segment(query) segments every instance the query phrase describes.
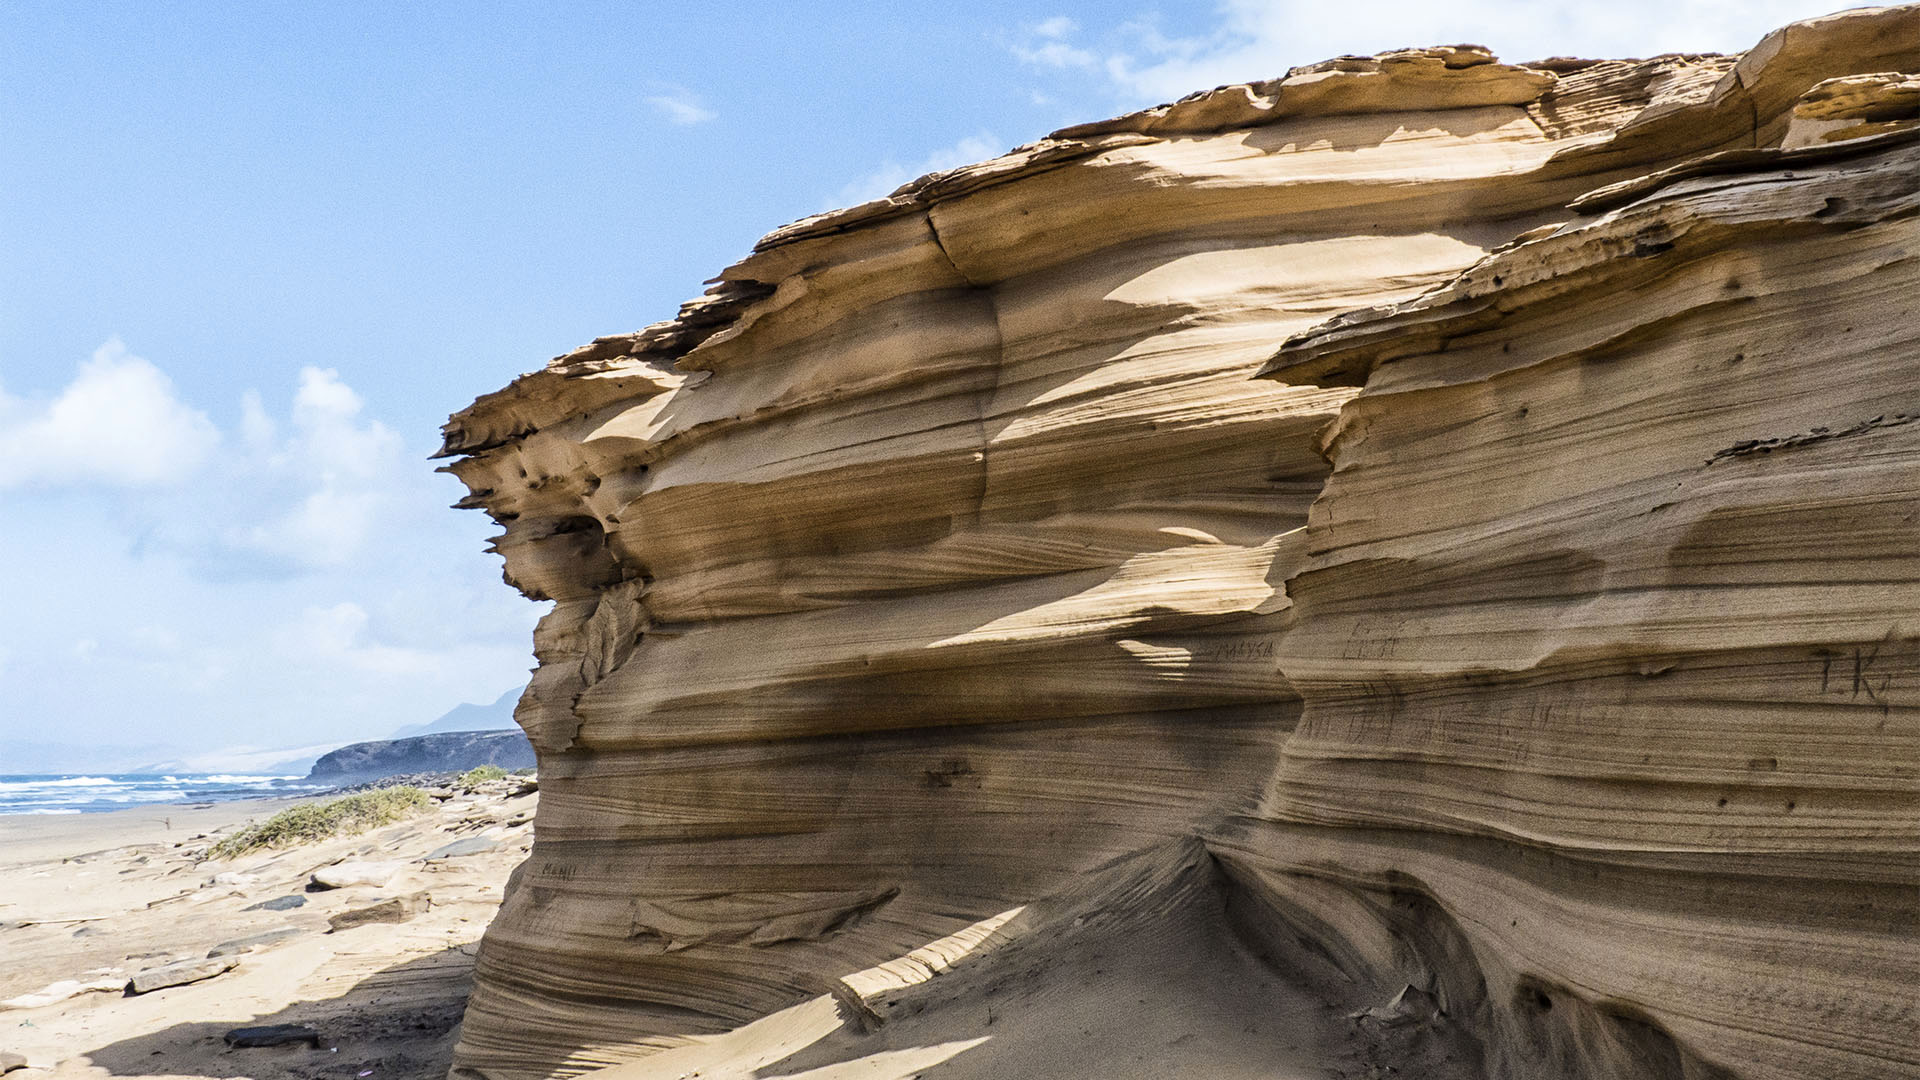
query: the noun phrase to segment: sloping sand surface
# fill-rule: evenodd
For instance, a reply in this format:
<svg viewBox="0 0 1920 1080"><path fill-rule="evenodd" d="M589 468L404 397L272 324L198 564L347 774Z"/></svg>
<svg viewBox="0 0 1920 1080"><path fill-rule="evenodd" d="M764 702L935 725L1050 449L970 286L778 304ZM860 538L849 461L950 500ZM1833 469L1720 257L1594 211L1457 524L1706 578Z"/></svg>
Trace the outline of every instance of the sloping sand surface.
<svg viewBox="0 0 1920 1080"><path fill-rule="evenodd" d="M597 1080L770 1080L775 1077L811 1080L990 1080L1005 1077L1106 1077L1291 1080L1402 1076L1465 1080L1477 1076L1477 1048L1439 1015L1396 1015L1383 1003L1359 1000L1329 972L1284 970L1266 961L1259 945L1236 930L1241 898L1198 843L1184 841L1120 861L1071 890L995 917L899 960L841 978L831 992L728 1033L592 1074Z"/></svg>
<svg viewBox="0 0 1920 1080"><path fill-rule="evenodd" d="M419 816L377 831L282 851L262 851L228 862L203 859L214 839L294 803L281 800L46 819L0 818L0 1049L26 1056L29 1067L13 1077L347 1077L386 1080L444 1077L471 980L472 954L499 901L508 872L526 855L535 794L513 794L522 784L505 780L478 794L452 796ZM218 951L238 960L236 968L202 981L130 997L121 989L135 973ZM349 858L401 864L386 885L307 891L314 870ZM320 1045L230 1050L222 1037L233 1028L268 1024L301 1024L318 1032ZM424 902L410 919L328 932L331 916L424 892ZM494 842L489 851L429 861L424 858L450 842L474 836ZM282 910L254 906L291 897L300 905Z"/></svg>

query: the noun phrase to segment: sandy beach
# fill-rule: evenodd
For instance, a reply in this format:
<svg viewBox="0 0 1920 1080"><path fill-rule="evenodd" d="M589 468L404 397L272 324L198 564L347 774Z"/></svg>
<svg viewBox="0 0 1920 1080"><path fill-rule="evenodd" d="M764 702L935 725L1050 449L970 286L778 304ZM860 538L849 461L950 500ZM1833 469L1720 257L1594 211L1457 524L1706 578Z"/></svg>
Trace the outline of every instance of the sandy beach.
<svg viewBox="0 0 1920 1080"><path fill-rule="evenodd" d="M370 832L279 850L258 850L230 861L208 859L208 849L221 838L306 799L277 799L84 815L0 817L0 1053L18 1055L27 1063L11 1077L349 1077L370 1080L444 1077L466 998L476 944L498 904L508 875L530 848L535 795L525 781L509 778L464 794L448 791L417 816ZM227 1032L261 1025L299 1025L315 1033L317 1043L241 1049L228 1046ZM373 863L386 882L323 889L312 882L315 871L345 863ZM216 974L142 993L129 992L128 983L202 974L203 963ZM363 919L398 919L334 928L354 911Z"/></svg>

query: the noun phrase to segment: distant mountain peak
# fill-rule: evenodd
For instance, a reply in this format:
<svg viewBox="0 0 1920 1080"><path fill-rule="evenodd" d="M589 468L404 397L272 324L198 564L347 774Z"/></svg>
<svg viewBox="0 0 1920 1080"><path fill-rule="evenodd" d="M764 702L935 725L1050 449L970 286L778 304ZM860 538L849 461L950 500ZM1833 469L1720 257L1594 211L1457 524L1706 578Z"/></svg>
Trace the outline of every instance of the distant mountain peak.
<svg viewBox="0 0 1920 1080"><path fill-rule="evenodd" d="M514 687L505 692L490 704L465 703L458 705L430 723L410 725L397 729L394 733L393 738L405 738L425 734L448 732L505 730L516 727L512 713L525 687Z"/></svg>

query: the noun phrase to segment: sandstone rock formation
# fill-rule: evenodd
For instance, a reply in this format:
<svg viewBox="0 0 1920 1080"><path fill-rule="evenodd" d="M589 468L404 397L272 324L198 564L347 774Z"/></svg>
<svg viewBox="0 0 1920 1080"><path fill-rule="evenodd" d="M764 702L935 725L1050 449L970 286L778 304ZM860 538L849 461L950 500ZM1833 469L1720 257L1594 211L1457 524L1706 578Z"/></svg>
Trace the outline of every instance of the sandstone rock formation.
<svg viewBox="0 0 1920 1080"><path fill-rule="evenodd" d="M1290 977L1362 1005L1354 1025L1438 1033L1431 1076L1904 1077L1920 1073L1920 488L1920 6L1853 11L1777 30L1744 56L1508 65L1469 45L1346 58L1091 125L774 232L673 320L581 347L452 417L443 452L502 534L508 582L555 605L535 634L539 667L516 715L541 757L538 839L485 943L456 1067L496 1080L576 1072L680 1046L831 991L850 1015L868 1008L846 977L1049 895L1080 920L1138 899L1204 936L1218 929ZM988 937L1068 930L1034 916L995 925ZM1217 989L1235 1010L1262 992L1246 981Z"/></svg>

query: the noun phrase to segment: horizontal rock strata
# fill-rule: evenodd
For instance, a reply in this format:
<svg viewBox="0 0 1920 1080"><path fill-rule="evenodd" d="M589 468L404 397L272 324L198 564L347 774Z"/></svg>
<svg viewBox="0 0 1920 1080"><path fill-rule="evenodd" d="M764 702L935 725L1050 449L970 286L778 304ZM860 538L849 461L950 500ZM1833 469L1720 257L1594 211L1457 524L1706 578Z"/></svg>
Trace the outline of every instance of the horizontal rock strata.
<svg viewBox="0 0 1920 1080"><path fill-rule="evenodd" d="M498 522L509 583L554 605L535 633L540 666L516 714L541 758L540 837L487 938L456 1064L492 1080L551 1075L627 1060L764 1016L1142 850L1199 836L1269 949L1467 1023L1490 1075L1898 1077L1920 1069L1910 990L1920 979L1920 713L1918 424L1920 152L1911 86L1920 65L1920 8L1852 12L1776 31L1745 56L1505 65L1470 45L1343 59L1092 125L775 232L672 321L589 344L456 415L447 427L448 466Z"/></svg>
<svg viewBox="0 0 1920 1080"><path fill-rule="evenodd" d="M1260 878L1305 873L1317 889L1390 888L1411 873L1446 912L1453 946L1498 959L1488 997L1522 1002L1508 1039L1526 1059L1585 1056L1602 1039L1629 1076L1649 1017L1682 1049L1698 1046L1747 1077L1900 1075L1920 1069L1911 1023L1920 960L1920 513L1920 131L1856 140L1844 154L1787 150L1656 188L1635 201L1500 254L1419 301L1352 315L1288 342L1268 374L1365 384L1324 441L1335 470L1313 510L1306 563L1287 583L1303 632L1284 639L1281 665L1308 703L1266 797L1264 821L1235 831L1236 857ZM1337 879L1314 869L1326 843L1341 851Z"/></svg>

